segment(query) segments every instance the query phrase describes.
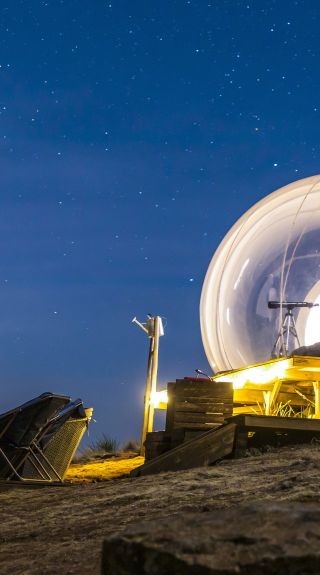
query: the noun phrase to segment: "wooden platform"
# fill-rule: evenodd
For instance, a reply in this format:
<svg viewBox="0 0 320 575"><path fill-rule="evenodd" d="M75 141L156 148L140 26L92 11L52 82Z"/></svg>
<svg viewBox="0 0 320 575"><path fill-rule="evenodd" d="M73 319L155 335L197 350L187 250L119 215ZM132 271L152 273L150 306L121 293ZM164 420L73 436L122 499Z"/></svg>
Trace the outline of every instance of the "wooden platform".
<svg viewBox="0 0 320 575"><path fill-rule="evenodd" d="M289 405L296 410L307 408L316 418L320 418L320 357L296 356L286 358L275 359L233 370L218 373L211 378L211 382L218 384L226 383L233 387L233 414L246 413L273 415L277 412L279 406ZM157 406L161 409L170 409L170 386L175 384L168 384L168 404L164 400ZM192 410L192 400L189 408L184 404L182 411ZM200 380L193 380L199 383L203 381L210 385L209 380ZM215 399L215 403L219 405L219 400ZM186 419L180 423L188 423ZM189 421L191 429L193 421ZM227 414L227 409L224 409L224 414Z"/></svg>
<svg viewBox="0 0 320 575"><path fill-rule="evenodd" d="M320 441L320 419L308 419L251 415L245 414L230 417L218 428L200 434L196 437L168 451L146 463L132 472L133 476L152 474L167 471L175 471L213 464L222 459L242 456L250 444L259 448L265 445L284 445L290 443L308 443L314 438Z"/></svg>
<svg viewBox="0 0 320 575"><path fill-rule="evenodd" d="M233 414L242 413L263 413L271 416L281 406L287 405L294 409L308 408L316 418L320 418L320 357L295 356L286 358L275 359L233 370L220 373L211 379L217 383L231 382L234 390L234 405Z"/></svg>
<svg viewBox="0 0 320 575"><path fill-rule="evenodd" d="M221 372L212 378L213 381L221 382L226 381L232 381L235 388L243 387L244 382L259 383L266 383L277 378L287 381L307 381L320 380L320 357L298 356L274 359L232 370Z"/></svg>
<svg viewBox="0 0 320 575"><path fill-rule="evenodd" d="M185 378L168 384L168 399L165 432L149 434L147 448L147 462L134 473L141 474L182 469L213 463L224 457L236 457L252 446L281 445L290 442L308 442L314 437L320 440L320 357L293 356L295 357L277 359L218 374L210 379Z"/></svg>

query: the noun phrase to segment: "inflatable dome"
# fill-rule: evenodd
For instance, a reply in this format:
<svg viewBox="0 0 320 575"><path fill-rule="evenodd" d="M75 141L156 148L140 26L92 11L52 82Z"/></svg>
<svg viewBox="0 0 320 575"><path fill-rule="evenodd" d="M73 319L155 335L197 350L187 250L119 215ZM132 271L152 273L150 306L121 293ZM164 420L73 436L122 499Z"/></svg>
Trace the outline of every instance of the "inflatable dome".
<svg viewBox="0 0 320 575"><path fill-rule="evenodd" d="M202 338L206 354L213 371L229 370L270 359L274 344L281 329L284 313L282 302L305 302L320 303L320 176L312 176L292 183L268 195L252 207L234 224L217 249L208 268L202 291L200 307L200 317ZM290 335L290 346L310 345L320 340L320 305L311 308L297 307L293 310L299 341ZM268 301L279 302L280 307L268 308Z"/></svg>

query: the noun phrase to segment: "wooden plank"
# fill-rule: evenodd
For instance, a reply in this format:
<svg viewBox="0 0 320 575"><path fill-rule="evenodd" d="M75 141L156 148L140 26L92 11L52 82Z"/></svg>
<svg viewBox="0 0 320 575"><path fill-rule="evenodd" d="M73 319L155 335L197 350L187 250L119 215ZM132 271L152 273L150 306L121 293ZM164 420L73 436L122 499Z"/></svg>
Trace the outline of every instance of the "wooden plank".
<svg viewBox="0 0 320 575"><path fill-rule="evenodd" d="M231 382L218 382L211 380L202 380L193 379L195 380L185 379L176 379L175 383L176 383L177 386L183 386L187 387L194 386L200 386L204 388L209 387L215 388L221 386L222 386L226 389L229 389L230 383L232 386Z"/></svg>
<svg viewBox="0 0 320 575"><path fill-rule="evenodd" d="M194 388L195 389L187 390L188 391L180 390L176 391L172 396L173 401L175 399L179 401L185 401L183 400L191 401L194 399L201 398L205 401L211 400L213 401L222 402L233 401L233 395L220 394L216 393L207 393L203 390Z"/></svg>
<svg viewBox="0 0 320 575"><path fill-rule="evenodd" d="M271 416L244 414L246 415L238 415L228 418L228 422L236 423L249 430L253 431L256 429L267 428L279 431L287 430L288 431L293 430L315 432L320 432L320 419L315 419L295 418L287 417Z"/></svg>
<svg viewBox="0 0 320 575"><path fill-rule="evenodd" d="M205 431L209 429L212 429L217 427L221 427L224 421L222 418L221 422L213 423L204 423L188 422L190 423L184 422L176 422L174 426L175 430L176 429L195 430L201 430Z"/></svg>
<svg viewBox="0 0 320 575"><path fill-rule="evenodd" d="M233 415L242 414L255 414L259 415L261 413L262 416L262 414L259 410L259 406L258 405L252 406L249 405L245 406L235 406L233 409Z"/></svg>
<svg viewBox="0 0 320 575"><path fill-rule="evenodd" d="M318 418L320 417L320 382L318 381L314 381L313 383L314 391L315 400L314 398L315 406L315 407L314 414L315 412L315 417Z"/></svg>
<svg viewBox="0 0 320 575"><path fill-rule="evenodd" d="M194 403L198 405L205 404L212 404L216 403L217 404L232 405L233 403L233 398L225 398L217 397L217 398L209 396L205 397L197 396L187 396L183 399L179 397L173 399L173 400L175 404L179 403L183 404L184 403Z"/></svg>
<svg viewBox="0 0 320 575"><path fill-rule="evenodd" d="M207 383L211 382L214 383L212 379L208 379L208 377L204 377L204 378L193 376L194 377L189 376L185 376L183 379L179 379L175 381L180 381L193 382L200 383L202 382Z"/></svg>
<svg viewBox="0 0 320 575"><path fill-rule="evenodd" d="M212 430L173 449L153 460L136 469L132 473L133 476L145 475L157 473L165 471L174 471L213 464L217 461L231 454L233 450L236 427L232 422L216 430Z"/></svg>
<svg viewBox="0 0 320 575"><path fill-rule="evenodd" d="M282 382L280 381L282 380L275 380L273 388L270 394L270 403L269 408L272 410L278 397Z"/></svg>
<svg viewBox="0 0 320 575"><path fill-rule="evenodd" d="M222 395L226 397L232 397L233 388L232 384L228 384L228 387L221 383L218 385L199 385L193 384L195 385L188 385L184 384L178 385L177 382L174 389L174 393L182 393L180 392L186 393L189 391L198 390L202 390L204 395L215 395L220 396Z"/></svg>
<svg viewBox="0 0 320 575"><path fill-rule="evenodd" d="M233 404L215 403L206 403L182 402L175 402L175 410L178 411L189 412L210 413L214 413L218 412L221 413L225 413L232 412Z"/></svg>
<svg viewBox="0 0 320 575"><path fill-rule="evenodd" d="M219 413L214 413L210 414L206 413L200 413L180 412L176 411L174 417L174 425L177 422L182 422L191 423L189 422L200 423L223 422L224 418L223 414Z"/></svg>
<svg viewBox="0 0 320 575"><path fill-rule="evenodd" d="M221 396L232 397L233 393L233 387L232 383L228 382L224 383L217 383L209 382L208 384L204 383L187 382L184 380L177 380L174 391L175 394L183 392L185 393L190 390L195 391L202 390L205 394L209 393L211 395Z"/></svg>
<svg viewBox="0 0 320 575"><path fill-rule="evenodd" d="M264 405L265 415L270 415L270 405L271 391L268 390L263 392L264 401Z"/></svg>

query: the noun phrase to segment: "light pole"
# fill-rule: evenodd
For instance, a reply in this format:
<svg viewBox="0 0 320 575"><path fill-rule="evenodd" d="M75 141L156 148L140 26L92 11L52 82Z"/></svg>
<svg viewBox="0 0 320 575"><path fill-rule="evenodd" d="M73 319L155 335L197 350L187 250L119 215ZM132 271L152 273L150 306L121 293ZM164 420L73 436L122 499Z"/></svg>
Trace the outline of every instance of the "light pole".
<svg viewBox="0 0 320 575"><path fill-rule="evenodd" d="M135 317L132 321L147 333L149 340L150 338L147 369L146 384L144 402L144 412L141 442L141 448L140 452L144 457L145 451L145 442L147 433L153 431L154 413L154 405L152 400L150 399L156 395L158 366L159 344L159 340L160 336L164 335L164 331L161 316L148 316L146 324L139 322Z"/></svg>

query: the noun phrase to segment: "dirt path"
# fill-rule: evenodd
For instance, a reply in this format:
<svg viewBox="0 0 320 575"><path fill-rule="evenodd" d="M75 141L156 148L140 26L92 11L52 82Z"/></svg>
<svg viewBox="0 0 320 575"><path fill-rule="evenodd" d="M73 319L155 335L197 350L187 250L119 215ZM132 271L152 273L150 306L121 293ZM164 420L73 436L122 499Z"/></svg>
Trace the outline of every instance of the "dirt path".
<svg viewBox="0 0 320 575"><path fill-rule="evenodd" d="M107 535L122 531L127 525L144 520L197 511L205 512L235 505L241 502L291 500L320 502L320 447L316 445L284 448L266 454L239 460L225 461L213 467L137 478L114 479L110 481L53 488L14 488L1 490L0 543L0 575L54 575L58 574L99 575L100 566L101 542Z"/></svg>

